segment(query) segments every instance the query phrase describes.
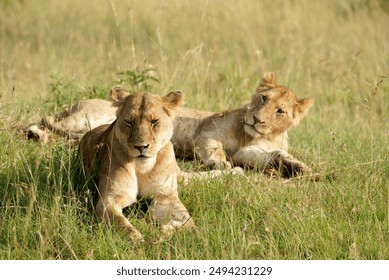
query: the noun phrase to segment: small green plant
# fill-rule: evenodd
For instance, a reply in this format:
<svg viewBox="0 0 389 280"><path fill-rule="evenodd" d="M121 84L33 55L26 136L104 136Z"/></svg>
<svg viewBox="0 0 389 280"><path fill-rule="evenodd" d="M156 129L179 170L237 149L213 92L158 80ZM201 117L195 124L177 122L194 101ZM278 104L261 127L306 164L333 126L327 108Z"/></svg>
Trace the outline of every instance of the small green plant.
<svg viewBox="0 0 389 280"><path fill-rule="evenodd" d="M155 83L159 83L159 79L155 77L155 69L151 68L141 69L137 68L134 70L127 70L116 73L116 83L120 84L128 88L131 92L146 91L152 91Z"/></svg>
<svg viewBox="0 0 389 280"><path fill-rule="evenodd" d="M98 98L107 99L109 90L114 85L120 84L131 92L146 91L152 91L155 83L159 83L159 79L155 77L157 72L152 68L143 69L137 68L135 69L122 71L115 74L115 80L105 86L99 84L95 84L91 86L83 86L76 80L68 80L59 75L54 75L51 77L51 81L49 85L49 97L47 102L50 108L54 111L58 110L58 106L68 105L84 98Z"/></svg>
<svg viewBox="0 0 389 280"><path fill-rule="evenodd" d="M76 100L82 99L85 95L85 91L76 80L67 80L59 75L54 75L51 77L51 81L49 85L49 90L48 103L53 110L57 110L58 106L62 106L66 104L67 105L72 103Z"/></svg>

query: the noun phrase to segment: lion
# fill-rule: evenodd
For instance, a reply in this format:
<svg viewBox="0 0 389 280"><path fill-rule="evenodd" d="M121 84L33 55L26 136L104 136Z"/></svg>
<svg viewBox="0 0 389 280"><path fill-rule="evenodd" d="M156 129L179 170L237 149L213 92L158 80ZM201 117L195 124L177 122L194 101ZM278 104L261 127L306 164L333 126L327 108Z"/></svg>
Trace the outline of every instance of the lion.
<svg viewBox="0 0 389 280"><path fill-rule="evenodd" d="M310 167L288 154L288 130L292 127L298 125L301 119L307 114L308 110L313 104L313 98L298 99L290 89L276 84L274 73L267 73L262 78L250 102L241 108L220 113L207 112L189 108L182 107L177 110L172 141L177 157L195 157L201 160L204 166L212 169L229 168L233 165L254 168L267 172L276 173L284 177L289 177L310 172Z"/></svg>
<svg viewBox="0 0 389 280"><path fill-rule="evenodd" d="M113 104L117 107L116 120L112 123L99 126L86 133L80 140L78 151L87 175L96 170L98 195L97 202L95 207L97 215L104 221L108 221L116 224L127 232L131 240L138 241L143 239L142 235L122 213L122 209L135 203L138 196L152 199L149 211L153 219L162 224L162 231L167 233L177 228L192 228L196 225L178 196L177 187L177 175L180 171L175 158L173 146L170 140L173 134L173 126L174 112L182 102L183 98L181 92L175 91L163 97L148 93L133 93Z"/></svg>
<svg viewBox="0 0 389 280"><path fill-rule="evenodd" d="M87 132L103 124L111 124L116 118L116 107L111 105L115 102L123 99L130 94L125 91L119 86L114 86L109 93L109 101L100 99L87 99L79 101L68 109L62 112L52 116L43 117L40 123L31 125L26 129L27 138L41 141L46 144L51 138L51 132L63 136L67 137L77 143L81 137Z"/></svg>
<svg viewBox="0 0 389 280"><path fill-rule="evenodd" d="M176 115L172 140L176 155L182 158L197 158L201 160L204 167L215 169L231 168L232 165L253 168L287 177L310 172L310 167L296 159L288 153L288 131L292 126L297 126L313 104L313 98L298 99L294 93L286 87L276 84L274 73L270 72L263 76L250 102L241 108L220 113L202 111L200 110L182 107L176 110ZM58 114L54 117L43 118L39 128L37 124L28 128L28 135L32 138L47 141L49 133L46 131L53 131L77 140L83 134L97 126L106 123L112 123L116 117L112 102L124 99L130 94L118 85L110 91L111 102L97 99L83 100L73 106L71 110ZM100 118L95 117L94 108Z"/></svg>

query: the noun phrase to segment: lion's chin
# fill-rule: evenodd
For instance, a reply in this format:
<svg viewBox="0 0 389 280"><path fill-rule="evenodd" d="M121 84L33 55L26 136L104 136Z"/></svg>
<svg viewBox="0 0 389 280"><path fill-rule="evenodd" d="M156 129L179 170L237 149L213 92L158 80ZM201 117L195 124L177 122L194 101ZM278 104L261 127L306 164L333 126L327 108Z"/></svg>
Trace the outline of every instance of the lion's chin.
<svg viewBox="0 0 389 280"><path fill-rule="evenodd" d="M141 155L143 156L139 156L134 159L135 167L136 171L142 174L148 173L148 172L152 170L155 165L156 161L156 157L148 157Z"/></svg>

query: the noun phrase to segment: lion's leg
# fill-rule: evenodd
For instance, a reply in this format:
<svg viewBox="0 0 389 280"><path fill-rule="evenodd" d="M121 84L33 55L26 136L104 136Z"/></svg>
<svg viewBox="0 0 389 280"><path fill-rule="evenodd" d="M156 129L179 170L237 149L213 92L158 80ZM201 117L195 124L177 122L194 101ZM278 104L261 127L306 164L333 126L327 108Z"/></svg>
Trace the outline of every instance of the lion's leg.
<svg viewBox="0 0 389 280"><path fill-rule="evenodd" d="M242 148L240 148L234 155L233 153L232 160L235 165L237 165L244 166L252 168L264 169L271 161L272 157L269 153L261 149L256 146L247 146Z"/></svg>
<svg viewBox="0 0 389 280"><path fill-rule="evenodd" d="M125 176L118 180L112 180L103 178L99 183L99 197L96 206L96 213L103 221L107 221L125 230L133 241L139 241L143 239L141 234L122 213L122 209L133 204L137 201L137 186L136 177Z"/></svg>
<svg viewBox="0 0 389 280"><path fill-rule="evenodd" d="M268 152L256 146L248 146L238 150L232 157L233 163L237 165L246 166L252 168L256 168L263 171L275 170L279 172L282 176L286 177L290 177L308 172L310 171L310 168L306 165L293 157L289 154L283 151L278 150L274 151Z"/></svg>
<svg viewBox="0 0 389 280"><path fill-rule="evenodd" d="M61 116L65 116L62 119L55 116L49 116L42 119L42 125L43 125L52 131L62 136L68 136L72 139L79 139L84 134L90 130L91 128L88 122L87 117L79 113L79 116L75 116L70 114L61 113Z"/></svg>
<svg viewBox="0 0 389 280"><path fill-rule="evenodd" d="M79 139L82 135L91 130L91 126L86 111L82 110L80 103L77 103L70 108L64 111L53 116L49 116L42 118L41 124L46 127L50 130L60 135L64 136L68 136L72 139Z"/></svg>
<svg viewBox="0 0 389 280"><path fill-rule="evenodd" d="M202 180L211 179L228 174L239 175L244 175L244 171L241 167L237 166L236 167L226 170L213 170L198 172L189 172L179 171L177 174L177 179L185 185L188 185L191 180L195 179L195 180L199 179Z"/></svg>
<svg viewBox="0 0 389 280"><path fill-rule="evenodd" d="M226 155L224 151L223 144L219 141L210 138L200 139L202 140L195 141L195 150L196 154L202 161L204 166L213 169L231 169L231 164L227 160Z"/></svg>
<svg viewBox="0 0 389 280"><path fill-rule="evenodd" d="M167 234L172 233L175 229L182 228L191 228L195 226L194 222L190 216L186 208L183 204L179 199L177 195L173 194L167 195L162 194L158 194L153 197L152 203L150 206L149 211L152 216L154 220L162 225L162 231Z"/></svg>
<svg viewBox="0 0 389 280"><path fill-rule="evenodd" d="M129 221L123 214L122 211L123 208L113 201L105 200L99 200L96 206L96 212L100 219L104 221L108 221L112 224L116 225L125 230L133 241L139 241L143 239L142 235Z"/></svg>

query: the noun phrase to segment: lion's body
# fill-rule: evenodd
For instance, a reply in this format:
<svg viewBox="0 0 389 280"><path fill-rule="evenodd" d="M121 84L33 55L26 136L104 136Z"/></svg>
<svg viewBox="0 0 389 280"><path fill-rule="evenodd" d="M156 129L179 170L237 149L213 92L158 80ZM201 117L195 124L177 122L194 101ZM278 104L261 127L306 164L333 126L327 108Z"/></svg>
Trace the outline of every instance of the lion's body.
<svg viewBox="0 0 389 280"><path fill-rule="evenodd" d="M138 230L134 228L122 213L122 209L136 202L138 196L152 198L150 209L151 215L156 221L161 223L163 230L169 231L178 227L193 227L194 223L185 207L178 198L177 187L177 174L179 170L176 162L172 145L170 141L173 131L173 112L180 103L182 98L180 92L174 92L162 98L151 94L133 94L124 99L120 104L117 113L117 120L110 125L100 126L86 133L80 142L79 149L87 173L96 168L98 176L98 197L96 208L98 216L105 220L113 220L128 231L132 239L136 240L142 238Z"/></svg>
<svg viewBox="0 0 389 280"><path fill-rule="evenodd" d="M112 102L98 99L90 99L88 100L82 100L72 106L69 110L55 116L49 116L42 119L42 123L44 123L47 128L61 135L77 139L81 138L85 132L103 124L111 124L116 118L116 108L112 106Z"/></svg>
<svg viewBox="0 0 389 280"><path fill-rule="evenodd" d="M286 177L310 171L306 165L288 154L288 130L293 126L297 125L306 114L313 101L309 98L299 100L292 91L283 86L276 85L274 73L267 73L262 79L250 103L238 109L220 113L208 112L195 109L181 107L176 110L176 117L174 121L174 132L172 141L177 156L188 158L196 157L202 161L204 165L214 169L222 168L229 168L233 165L250 167L272 172L276 170ZM59 114L55 117L44 118L42 122L43 130L36 125L30 127L28 132L34 138L47 139L46 129L76 139L91 129L99 125L110 123L114 120L116 108L112 106L112 102L92 99L83 101L73 106L70 111ZM114 87L110 93L111 100L116 101L124 99L130 94L120 87Z"/></svg>
<svg viewBox="0 0 389 280"><path fill-rule="evenodd" d="M88 99L79 101L68 109L55 115L42 118L40 123L32 125L27 128L27 134L28 138L39 140L47 142L53 132L59 135L68 137L70 139L78 141L85 133L101 125L110 124L116 119L116 112L117 108L113 106L113 101L124 99L123 90L119 87L113 87L110 92L110 101L98 99ZM129 94L125 93L126 97Z"/></svg>
<svg viewBox="0 0 389 280"><path fill-rule="evenodd" d="M187 108L179 108L176 115L174 133L172 140L177 156L186 157L196 157L202 161L204 165L213 168L229 168L231 164L256 168L268 171L278 170L282 175L287 177L308 171L308 167L288 154L288 131L293 125L297 125L312 104L311 98L298 100L292 91L284 87L275 84L274 74L270 73L264 76L251 102L242 108L220 113L213 113Z"/></svg>

